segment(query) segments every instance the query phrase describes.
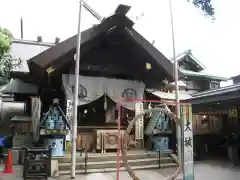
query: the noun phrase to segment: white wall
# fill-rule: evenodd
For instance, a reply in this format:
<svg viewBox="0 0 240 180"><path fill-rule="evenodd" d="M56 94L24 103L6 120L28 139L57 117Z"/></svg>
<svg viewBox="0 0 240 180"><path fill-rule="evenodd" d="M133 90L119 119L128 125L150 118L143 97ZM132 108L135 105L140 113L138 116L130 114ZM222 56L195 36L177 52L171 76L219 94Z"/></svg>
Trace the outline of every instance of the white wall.
<svg viewBox="0 0 240 180"><path fill-rule="evenodd" d="M49 47L53 46L53 44L49 44L39 43L31 41L23 41L21 44L20 40L18 40L12 44L10 53L13 57L22 59L22 67L19 67L14 70L18 71L22 71L27 72L29 71L27 63L27 59L28 60L33 57L49 48Z"/></svg>
<svg viewBox="0 0 240 180"><path fill-rule="evenodd" d="M228 80L230 81L222 82L220 83L220 87L225 87L226 86L233 85L233 81L232 80Z"/></svg>

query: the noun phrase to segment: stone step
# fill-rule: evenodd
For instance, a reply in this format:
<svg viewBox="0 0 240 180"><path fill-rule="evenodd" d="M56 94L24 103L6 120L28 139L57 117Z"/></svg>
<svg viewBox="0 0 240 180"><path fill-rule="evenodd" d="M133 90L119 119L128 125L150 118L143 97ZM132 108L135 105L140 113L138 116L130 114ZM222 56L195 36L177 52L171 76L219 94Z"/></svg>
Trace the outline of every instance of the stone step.
<svg viewBox="0 0 240 180"><path fill-rule="evenodd" d="M116 172L116 167L112 168L108 168L94 169L87 169L87 172L86 173L95 173L112 172ZM130 167L134 170L149 169L155 169L159 168L159 165L157 164L153 165L149 165L139 166L134 166ZM161 164L161 168L175 167L178 165L175 163L164 163L166 164ZM62 170L61 172L60 170L60 175L69 175L71 174L71 170ZM76 170L76 174L81 174L85 173L85 171L84 169L80 170ZM125 167L120 167L119 171L124 171L126 170Z"/></svg>
<svg viewBox="0 0 240 180"><path fill-rule="evenodd" d="M87 162L87 169L93 169L110 168L115 168L116 166L116 159L112 161L97 161ZM150 165L154 165L159 164L159 162L158 158L145 158L143 159L131 159L129 160L129 164L132 166L139 166ZM71 165L71 163L69 162L63 162L65 163L60 162L59 165L59 170L61 171L70 169ZM162 164L170 163L174 163L174 161L169 157L161 157L160 162ZM76 169L81 170L81 169L85 169L85 162L83 161L76 163ZM123 167L123 165L122 160L120 166Z"/></svg>
<svg viewBox="0 0 240 180"><path fill-rule="evenodd" d="M96 153L89 153L88 156L88 162L93 162L112 161L116 161L117 157L116 153L108 153L104 154ZM158 160L158 153L154 152L143 152L139 153L128 153L128 159L131 160L139 159L152 158L157 158ZM70 155L69 156L61 157L56 157L52 158L58 160L59 163L66 163L71 162L71 158ZM85 157L85 153L84 155L83 153L81 157L79 152L77 155L76 161L79 162L83 162ZM169 155L167 154L162 154L161 157L166 157Z"/></svg>

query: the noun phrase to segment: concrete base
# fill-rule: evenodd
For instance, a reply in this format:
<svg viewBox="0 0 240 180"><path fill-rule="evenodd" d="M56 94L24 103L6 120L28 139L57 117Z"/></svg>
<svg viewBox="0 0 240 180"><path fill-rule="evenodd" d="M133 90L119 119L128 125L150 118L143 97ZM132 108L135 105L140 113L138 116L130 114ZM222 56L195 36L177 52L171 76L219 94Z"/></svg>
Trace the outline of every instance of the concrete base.
<svg viewBox="0 0 240 180"><path fill-rule="evenodd" d="M59 177L60 175L59 171L59 167L58 160L51 160L51 177Z"/></svg>
<svg viewBox="0 0 240 180"><path fill-rule="evenodd" d="M228 154L229 158L233 164L234 165L239 165L240 163L240 161L238 153L238 148L236 147L228 147Z"/></svg>
<svg viewBox="0 0 240 180"><path fill-rule="evenodd" d="M144 147L144 141L143 140L139 140L138 142L137 140L136 147L134 148L139 149L143 149Z"/></svg>
<svg viewBox="0 0 240 180"><path fill-rule="evenodd" d="M86 180L110 180L108 179L110 178L105 175L101 173L93 173L95 174L90 174L86 176Z"/></svg>
<svg viewBox="0 0 240 180"><path fill-rule="evenodd" d="M176 180L183 180L183 174L181 172L177 177L177 178L174 179Z"/></svg>

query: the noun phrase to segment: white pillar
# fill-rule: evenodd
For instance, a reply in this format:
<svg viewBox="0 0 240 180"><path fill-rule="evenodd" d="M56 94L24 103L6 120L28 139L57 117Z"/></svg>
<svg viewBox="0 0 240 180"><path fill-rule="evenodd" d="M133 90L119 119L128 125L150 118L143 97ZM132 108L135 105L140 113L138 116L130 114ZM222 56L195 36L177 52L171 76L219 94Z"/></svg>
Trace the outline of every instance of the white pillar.
<svg viewBox="0 0 240 180"><path fill-rule="evenodd" d="M74 100L73 113L72 132L72 161L71 174L71 178L75 180L75 176L76 172L75 173L76 167L76 149L77 131L77 116L78 104L78 100L79 78L79 74L80 58L80 54L81 36L81 12L82 8L83 0L80 0L79 7L79 12L78 27L77 44L76 51L75 70L75 77L74 96Z"/></svg>

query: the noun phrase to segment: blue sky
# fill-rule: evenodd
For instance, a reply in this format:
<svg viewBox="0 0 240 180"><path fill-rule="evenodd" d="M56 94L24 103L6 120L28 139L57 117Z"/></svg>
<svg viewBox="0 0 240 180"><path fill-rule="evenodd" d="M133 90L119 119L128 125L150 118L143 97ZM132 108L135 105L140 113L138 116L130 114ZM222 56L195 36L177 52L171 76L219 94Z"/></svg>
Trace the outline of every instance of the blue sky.
<svg viewBox="0 0 240 180"><path fill-rule="evenodd" d="M240 26L238 21L240 18L240 0L217 0L213 1L216 13L216 20L213 24L210 19L206 19L199 10L185 0L172 0L173 4L176 45L177 54L188 49L192 49L193 54L207 67L206 72L225 77L229 77L240 74L238 55L238 48L240 40ZM1 2L1 6L6 8L1 8L0 15L0 25L11 30L16 38L20 38L20 17L24 18L24 38L30 40L36 40L37 35L43 35L43 41L49 42L53 42L56 36L60 37L63 40L77 33L78 0L8 0ZM128 14L129 18L133 18L143 13L145 14L136 22L135 27L144 37L150 41L155 40L155 46L170 59L172 54L171 28L170 23L169 4L169 0L87 0L88 4L103 16L107 16L111 15L120 3L134 6ZM82 25L82 30L86 29L99 22L94 17L85 10L83 10Z"/></svg>

